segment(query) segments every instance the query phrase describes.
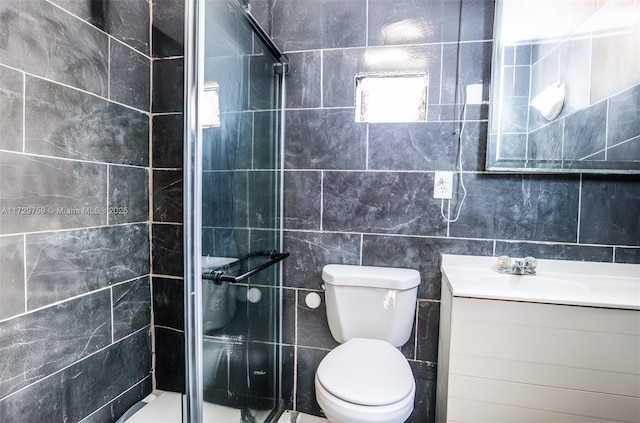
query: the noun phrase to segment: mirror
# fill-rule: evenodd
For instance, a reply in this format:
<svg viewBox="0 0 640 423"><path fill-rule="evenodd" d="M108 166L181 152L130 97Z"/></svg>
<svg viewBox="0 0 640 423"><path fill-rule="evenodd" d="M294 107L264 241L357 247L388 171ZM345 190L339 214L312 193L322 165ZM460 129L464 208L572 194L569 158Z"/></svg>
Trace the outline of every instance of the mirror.
<svg viewBox="0 0 640 423"><path fill-rule="evenodd" d="M490 105L489 137L487 151L487 170L494 171L626 173L640 173L640 0L496 0Z"/></svg>

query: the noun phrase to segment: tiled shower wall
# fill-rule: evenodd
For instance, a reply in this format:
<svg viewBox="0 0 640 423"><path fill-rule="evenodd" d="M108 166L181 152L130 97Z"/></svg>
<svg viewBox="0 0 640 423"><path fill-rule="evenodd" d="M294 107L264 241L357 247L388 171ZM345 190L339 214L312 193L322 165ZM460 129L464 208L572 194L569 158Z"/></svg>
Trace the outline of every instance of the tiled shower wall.
<svg viewBox="0 0 640 423"><path fill-rule="evenodd" d="M183 43L184 34L184 0L154 0L152 6L153 74L152 125L152 165L153 169L152 196L152 266L155 351L155 381L158 389L180 392L184 391L184 320L183 297L183 206L182 197L183 173L183 83L184 61Z"/></svg>
<svg viewBox="0 0 640 423"><path fill-rule="evenodd" d="M150 285L149 274L149 115L150 99L149 2L143 0L92 2L69 0L0 1L0 276L0 422L113 421L151 389Z"/></svg>
<svg viewBox="0 0 640 423"><path fill-rule="evenodd" d="M289 407L316 415L320 412L314 397L313 378L318 363L336 343L328 332L324 307L307 309L303 298L310 292L321 292L320 271L324 264L339 263L417 268L422 274L414 331L410 340L402 349L411 364L417 383L415 410L410 421L422 422L434 420L440 288L439 262L441 253L520 256L614 262L640 262L640 177L617 175L527 175L489 174L483 171L487 129L487 108L469 107L463 130L460 89L469 84L482 84L488 99L494 3L490 0L277 0L252 0L253 11L291 60L287 98L285 157L285 250L292 254L285 262L285 392ZM430 80L428 122L397 124L354 124L354 75L360 71L427 70ZM432 198L434 170L456 170L456 155L462 130L464 181L468 193L456 223L446 223L441 216L441 202ZM459 182L454 200L443 208L453 218L463 196ZM405 33L396 29L405 26L418 30Z"/></svg>

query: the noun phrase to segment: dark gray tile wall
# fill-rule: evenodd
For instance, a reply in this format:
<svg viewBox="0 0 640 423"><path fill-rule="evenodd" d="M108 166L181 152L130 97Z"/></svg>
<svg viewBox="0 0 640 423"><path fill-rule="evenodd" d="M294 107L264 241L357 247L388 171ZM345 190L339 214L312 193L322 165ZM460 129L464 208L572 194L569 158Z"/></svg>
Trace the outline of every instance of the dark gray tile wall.
<svg viewBox="0 0 640 423"><path fill-rule="evenodd" d="M184 392L184 351L183 261L183 108L184 42L183 38L185 2L181 0L150 0L152 4L152 27L151 31L153 64L151 119L152 157L151 209L152 233L151 271L152 275L152 307L154 315L155 381L157 389L180 392Z"/></svg>
<svg viewBox="0 0 640 423"><path fill-rule="evenodd" d="M0 382L0 420L7 423L30 421L115 421L134 403L151 391L151 317L149 196L150 140L150 111L149 1L31 0L27 1L3 1L0 5L0 19L3 23L0 47L0 284L0 343L3 347L3 370Z"/></svg>
<svg viewBox="0 0 640 423"><path fill-rule="evenodd" d="M458 138L462 129L461 94L467 84L483 84L484 98L488 98L494 4L493 0L373 0L344 2L295 0L277 0L265 11L264 0L254 3L274 39L292 60L287 82L285 161L285 248L292 256L284 262L285 288L283 318L286 357L283 377L286 405L304 413L321 414L314 396L313 379L318 362L336 344L327 331L324 305L312 311L303 304L306 293L321 292L320 272L325 263L343 263L416 268L421 272L415 328L409 342L401 349L411 364L417 383L416 403L410 422L434 422L437 352L441 278L439 267L441 254L505 255L595 261L640 262L640 197L638 176L536 175L492 175L484 172L487 126L487 109L469 107L463 133L463 181L468 193L456 223L446 223L440 215L441 201L433 199L433 170L457 170ZM354 124L354 75L360 71L425 70L430 74L428 122L400 124ZM525 46L513 52L513 79L527 80L533 52ZM443 205L453 218L463 196L458 176L455 199ZM513 125L523 126L527 116L526 106L520 116L514 116ZM529 93L517 84L513 94L527 99ZM538 149L540 159L555 155L555 151ZM405 59L380 60L393 51L393 57L404 55ZM410 25L417 31L402 32L402 25ZM561 142L564 128L560 125L556 131ZM526 150L522 139L519 154Z"/></svg>

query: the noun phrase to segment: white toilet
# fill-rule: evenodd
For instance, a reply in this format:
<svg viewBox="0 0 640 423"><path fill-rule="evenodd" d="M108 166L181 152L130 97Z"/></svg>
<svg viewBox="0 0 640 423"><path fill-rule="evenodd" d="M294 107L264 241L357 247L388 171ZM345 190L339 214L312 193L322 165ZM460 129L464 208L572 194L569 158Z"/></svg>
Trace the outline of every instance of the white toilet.
<svg viewBox="0 0 640 423"><path fill-rule="evenodd" d="M323 267L322 278L325 283L326 310L329 327L332 335L341 345L330 352L319 364L315 377L316 399L330 423L404 423L413 410L415 391L415 382L410 366L403 354L397 349L407 342L411 334L416 309L417 287L421 281L417 270L382 267L341 265L332 264Z"/></svg>

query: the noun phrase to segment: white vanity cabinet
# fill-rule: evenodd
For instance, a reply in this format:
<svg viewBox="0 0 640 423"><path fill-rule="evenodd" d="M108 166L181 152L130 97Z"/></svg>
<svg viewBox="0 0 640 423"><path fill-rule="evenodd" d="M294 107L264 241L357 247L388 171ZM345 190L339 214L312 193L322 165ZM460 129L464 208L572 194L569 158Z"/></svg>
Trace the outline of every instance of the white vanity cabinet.
<svg viewBox="0 0 640 423"><path fill-rule="evenodd" d="M463 289L456 292L455 283L449 280L443 261L443 275L437 384L436 422L498 423L541 422L565 423L614 422L640 422L640 311L636 309L594 307L581 304L566 305L501 298L490 293L484 298L476 293L471 296ZM637 295L640 291L631 290L630 295Z"/></svg>

